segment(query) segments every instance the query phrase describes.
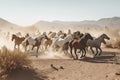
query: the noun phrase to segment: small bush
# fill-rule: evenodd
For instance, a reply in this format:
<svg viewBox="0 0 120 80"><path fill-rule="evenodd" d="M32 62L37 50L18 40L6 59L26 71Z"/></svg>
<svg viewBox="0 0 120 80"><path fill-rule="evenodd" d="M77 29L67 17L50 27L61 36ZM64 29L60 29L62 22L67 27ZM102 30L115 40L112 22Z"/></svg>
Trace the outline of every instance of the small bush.
<svg viewBox="0 0 120 80"><path fill-rule="evenodd" d="M28 57L27 53L22 52L17 50L16 51L12 51L8 50L5 46L3 47L2 48L0 52L0 77L3 77L7 74L18 69L22 69L26 67L30 67L31 65L31 61Z"/></svg>

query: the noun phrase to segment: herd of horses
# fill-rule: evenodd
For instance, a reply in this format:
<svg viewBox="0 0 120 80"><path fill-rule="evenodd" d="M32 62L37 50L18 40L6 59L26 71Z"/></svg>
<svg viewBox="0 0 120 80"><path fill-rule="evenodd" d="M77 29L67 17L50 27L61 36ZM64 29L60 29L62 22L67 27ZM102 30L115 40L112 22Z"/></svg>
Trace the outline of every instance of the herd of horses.
<svg viewBox="0 0 120 80"><path fill-rule="evenodd" d="M12 42L14 39L14 49L15 47L15 50L17 45L19 50L19 46L22 45L24 47L25 51L27 51L27 47L31 45L32 46L32 50L35 48L33 47L37 47L37 52L36 50L37 54L39 52L39 48L41 47L45 49L46 50L51 47L52 49L56 51L61 50L65 53L66 53L66 54L70 52L73 59L78 59L77 50L79 50L81 54L82 51L81 59L82 57L83 59L86 55L86 52L89 46L92 52L95 58L95 56L100 56L102 52L101 45L101 43L106 44L106 43L105 39L110 40L110 38L105 34L101 34L98 38L94 38L90 33L84 33L84 34L79 31L73 32L72 34L71 30L68 30L68 33L64 33L63 31L59 31L58 33L50 31L49 33L44 32L43 34L38 34L40 35L34 38L32 37L28 34L27 33L25 37L20 37L14 34L12 34ZM96 50L96 54L93 49L94 47ZM74 56L72 51L74 50L74 52L75 56Z"/></svg>

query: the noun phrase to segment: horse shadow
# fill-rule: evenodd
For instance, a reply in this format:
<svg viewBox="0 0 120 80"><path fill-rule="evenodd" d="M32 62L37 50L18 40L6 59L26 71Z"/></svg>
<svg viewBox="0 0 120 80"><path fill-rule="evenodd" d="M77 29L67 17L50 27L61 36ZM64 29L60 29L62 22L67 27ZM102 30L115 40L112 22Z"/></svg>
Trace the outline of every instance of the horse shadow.
<svg viewBox="0 0 120 80"><path fill-rule="evenodd" d="M111 52L105 51L100 55L102 56L93 57L95 58L87 57L80 59L80 61L82 61L94 63L108 63L112 64L115 63L115 57L116 53L115 52Z"/></svg>

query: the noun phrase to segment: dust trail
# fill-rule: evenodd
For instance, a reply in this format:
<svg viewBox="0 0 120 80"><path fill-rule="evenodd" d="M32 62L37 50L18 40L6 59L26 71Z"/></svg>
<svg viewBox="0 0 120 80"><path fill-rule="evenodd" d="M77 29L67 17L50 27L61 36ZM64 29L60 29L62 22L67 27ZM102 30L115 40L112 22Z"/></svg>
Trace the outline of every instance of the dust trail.
<svg viewBox="0 0 120 80"><path fill-rule="evenodd" d="M11 38L9 38L3 35L1 35L0 40L0 49L4 46L6 46L8 49L13 50L14 50L14 42L11 41Z"/></svg>
<svg viewBox="0 0 120 80"><path fill-rule="evenodd" d="M68 54L63 53L65 52L58 51L54 51L50 48L48 51L44 51L46 52L39 57L42 59L70 59L70 56L69 58Z"/></svg>

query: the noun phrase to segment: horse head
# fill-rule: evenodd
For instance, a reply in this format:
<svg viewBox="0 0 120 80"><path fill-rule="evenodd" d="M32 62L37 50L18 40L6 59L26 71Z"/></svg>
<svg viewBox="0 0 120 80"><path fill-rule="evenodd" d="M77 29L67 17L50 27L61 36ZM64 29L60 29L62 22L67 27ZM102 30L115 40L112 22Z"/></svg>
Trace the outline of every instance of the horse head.
<svg viewBox="0 0 120 80"><path fill-rule="evenodd" d="M104 38L103 39L111 40L110 39L106 34L103 34L100 36Z"/></svg>
<svg viewBox="0 0 120 80"><path fill-rule="evenodd" d="M14 33L12 36L12 41L17 37Z"/></svg>
<svg viewBox="0 0 120 80"><path fill-rule="evenodd" d="M85 33L85 35L84 35L86 39L90 39L93 40L93 38L89 33Z"/></svg>
<svg viewBox="0 0 120 80"><path fill-rule="evenodd" d="M73 33L75 39L79 39L80 37L80 31L77 31Z"/></svg>
<svg viewBox="0 0 120 80"><path fill-rule="evenodd" d="M41 38L47 39L48 41L48 38L46 34L43 34L42 36L41 34Z"/></svg>
<svg viewBox="0 0 120 80"><path fill-rule="evenodd" d="M82 32L80 35L80 38L84 36L84 34Z"/></svg>
<svg viewBox="0 0 120 80"><path fill-rule="evenodd" d="M25 36L25 38L29 37L29 33L28 32Z"/></svg>

